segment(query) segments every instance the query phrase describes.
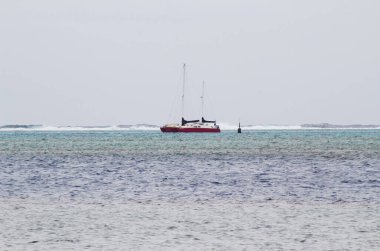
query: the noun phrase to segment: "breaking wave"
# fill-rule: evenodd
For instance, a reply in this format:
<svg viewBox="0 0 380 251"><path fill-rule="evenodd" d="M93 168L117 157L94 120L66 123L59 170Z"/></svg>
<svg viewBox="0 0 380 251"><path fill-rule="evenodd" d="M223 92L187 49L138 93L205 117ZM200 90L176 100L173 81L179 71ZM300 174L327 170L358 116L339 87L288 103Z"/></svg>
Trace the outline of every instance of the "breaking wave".
<svg viewBox="0 0 380 251"><path fill-rule="evenodd" d="M364 125L360 124L342 125L338 125L326 123L322 123L318 124L304 124L300 126L304 129L312 128L311 129L315 128L313 129L380 129L380 125Z"/></svg>
<svg viewBox="0 0 380 251"><path fill-rule="evenodd" d="M145 131L152 130L159 130L159 126L146 124L137 124L135 125L128 125L106 126L55 126L33 125L10 125L0 126L0 131L109 131L118 130L129 131L127 130L134 131L141 130Z"/></svg>
<svg viewBox="0 0 380 251"><path fill-rule="evenodd" d="M380 129L380 125L362 125L358 124L350 125L337 125L326 123L323 123L319 124L313 124L291 125L243 125L241 126L242 130L305 130L332 129L353 129L351 130L360 129ZM220 126L222 130L237 130L239 126L225 123L220 123Z"/></svg>
<svg viewBox="0 0 380 251"><path fill-rule="evenodd" d="M301 126L297 125L243 125L241 126L242 130L298 130L303 129ZM236 130L238 129L238 125L233 125L226 123L219 123L221 130Z"/></svg>
<svg viewBox="0 0 380 251"><path fill-rule="evenodd" d="M56 126L34 125L8 125L0 126L0 131L114 131L118 130L123 131L159 131L160 126L156 125L148 124L136 124L134 125L127 125L105 126ZM325 123L315 124L291 125L241 125L242 130L305 130L338 129L353 129L351 130L360 129L380 129L380 125L337 125ZM239 125L235 125L227 123L218 123L222 131L237 130L238 126Z"/></svg>

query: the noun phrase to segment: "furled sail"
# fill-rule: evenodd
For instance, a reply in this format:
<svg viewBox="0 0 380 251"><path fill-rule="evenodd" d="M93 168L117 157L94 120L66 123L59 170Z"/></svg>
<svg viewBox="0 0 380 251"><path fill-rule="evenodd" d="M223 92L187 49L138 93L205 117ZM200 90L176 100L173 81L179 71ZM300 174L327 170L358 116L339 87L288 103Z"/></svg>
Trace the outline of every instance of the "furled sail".
<svg viewBox="0 0 380 251"><path fill-rule="evenodd" d="M198 120L188 120L190 121L185 120L182 116L182 126L188 123L195 123L200 121Z"/></svg>
<svg viewBox="0 0 380 251"><path fill-rule="evenodd" d="M209 121L204 119L204 117L202 117L202 123L216 123L216 121Z"/></svg>

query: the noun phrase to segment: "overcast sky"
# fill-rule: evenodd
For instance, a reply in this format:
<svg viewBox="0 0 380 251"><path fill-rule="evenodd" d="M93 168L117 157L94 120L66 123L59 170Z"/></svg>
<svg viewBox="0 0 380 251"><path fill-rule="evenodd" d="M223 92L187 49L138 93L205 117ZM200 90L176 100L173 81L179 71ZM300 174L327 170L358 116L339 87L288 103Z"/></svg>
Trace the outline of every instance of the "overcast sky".
<svg viewBox="0 0 380 251"><path fill-rule="evenodd" d="M124 0L68 0L62 1L42 0L0 0L0 124L91 125L109 125L142 123L159 124L174 120L179 121L182 63L186 62L188 73L186 92L186 118L191 119L200 118L200 100L202 81L206 81L205 117L223 122L236 123L239 118L246 124L294 124L327 122L339 124L380 124L380 0L320 0L316 1L254 0L241 1L201 0L134 1Z"/></svg>

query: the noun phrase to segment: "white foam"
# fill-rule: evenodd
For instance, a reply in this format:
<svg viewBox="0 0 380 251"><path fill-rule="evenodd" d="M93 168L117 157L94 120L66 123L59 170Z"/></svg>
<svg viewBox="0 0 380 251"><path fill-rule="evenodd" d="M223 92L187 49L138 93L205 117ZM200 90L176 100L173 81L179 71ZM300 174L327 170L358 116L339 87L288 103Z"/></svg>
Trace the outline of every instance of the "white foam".
<svg viewBox="0 0 380 251"><path fill-rule="evenodd" d="M299 125L252 125L244 126L245 125L241 126L242 130L295 130L304 129ZM221 130L236 130L238 129L238 125L234 125L227 123L225 123L221 122L223 123L219 123Z"/></svg>
<svg viewBox="0 0 380 251"><path fill-rule="evenodd" d="M47 126L25 127L14 127L0 128L0 131L139 131L137 130L146 131L155 131L159 130L159 128L154 126L142 125L132 125L130 126L101 126L97 127L77 126Z"/></svg>
<svg viewBox="0 0 380 251"><path fill-rule="evenodd" d="M241 125L242 130L379 130L380 126L367 126L369 127L363 126L363 127L359 125L355 126L347 126L349 127L343 126L336 126L332 125L328 127L324 127L316 125L316 126L292 125ZM221 130L227 131L230 130L237 130L238 128L238 124L233 124L221 122L222 123L218 123L220 126Z"/></svg>

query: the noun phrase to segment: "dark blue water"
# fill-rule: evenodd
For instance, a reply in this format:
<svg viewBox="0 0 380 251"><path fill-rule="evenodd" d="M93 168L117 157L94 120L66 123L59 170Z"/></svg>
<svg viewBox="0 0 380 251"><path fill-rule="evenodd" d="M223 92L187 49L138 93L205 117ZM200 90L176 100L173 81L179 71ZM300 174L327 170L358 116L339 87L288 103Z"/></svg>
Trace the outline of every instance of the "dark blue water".
<svg viewBox="0 0 380 251"><path fill-rule="evenodd" d="M279 199L301 201L345 201L349 202L368 201L378 201L380 189L380 130L314 130L288 131L250 131L239 135L234 132L229 132L218 134L165 134L147 131L133 132L108 131L46 132L31 131L27 132L0 132L0 196L6 198L18 198L41 197L52 200L66 198L77 200L105 199L114 200L166 200L207 200L211 199L230 200L264 200Z"/></svg>

